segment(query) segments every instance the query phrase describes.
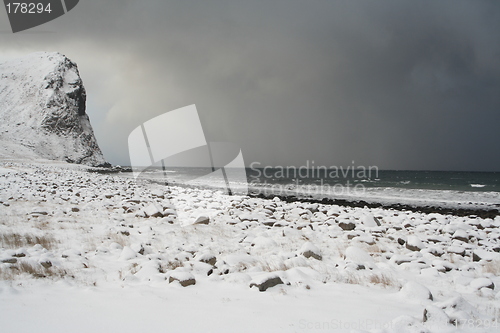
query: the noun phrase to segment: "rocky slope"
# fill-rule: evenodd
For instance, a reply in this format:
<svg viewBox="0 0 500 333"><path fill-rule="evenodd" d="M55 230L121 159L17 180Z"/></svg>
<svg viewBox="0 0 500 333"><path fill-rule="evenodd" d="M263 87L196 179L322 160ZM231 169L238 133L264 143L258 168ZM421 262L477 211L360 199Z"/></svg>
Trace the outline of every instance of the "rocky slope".
<svg viewBox="0 0 500 333"><path fill-rule="evenodd" d="M18 59L0 63L0 140L1 144L0 157L7 158L38 158L97 166L107 164L95 138L86 110L86 93L76 64L63 55L58 53L37 52Z"/></svg>

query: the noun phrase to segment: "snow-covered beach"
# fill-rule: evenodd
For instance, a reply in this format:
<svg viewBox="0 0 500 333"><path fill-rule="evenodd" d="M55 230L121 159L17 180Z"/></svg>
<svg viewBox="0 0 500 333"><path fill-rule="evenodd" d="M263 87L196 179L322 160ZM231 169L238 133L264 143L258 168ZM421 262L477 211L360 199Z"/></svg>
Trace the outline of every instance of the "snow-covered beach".
<svg viewBox="0 0 500 333"><path fill-rule="evenodd" d="M185 187L170 187L143 180L138 181L116 174L98 174L83 166L55 162L3 161L0 166L0 320L3 332L27 332L36 329L41 332L133 331L190 332L320 332L324 331L347 332L498 332L500 294L497 289L500 284L500 218L479 218L375 208L363 208L226 195L218 191Z"/></svg>

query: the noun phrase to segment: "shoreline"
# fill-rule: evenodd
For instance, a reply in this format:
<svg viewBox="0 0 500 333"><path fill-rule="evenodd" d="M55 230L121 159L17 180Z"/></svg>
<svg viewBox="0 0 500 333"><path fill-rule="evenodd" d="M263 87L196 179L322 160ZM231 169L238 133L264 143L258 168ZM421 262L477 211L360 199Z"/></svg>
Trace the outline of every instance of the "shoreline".
<svg viewBox="0 0 500 333"><path fill-rule="evenodd" d="M261 193L257 194L253 193L249 190L248 196L252 198L267 199L279 198L283 201L289 202L301 202L334 205L355 208L380 208L390 210L405 211L409 211L417 213L433 214L433 213L463 217L470 217L489 218L493 219L500 215L500 209L494 207L500 207L500 203L496 204L485 204L479 202L473 203L456 202L454 206L434 204L432 202L419 204L391 202L386 202L381 198L375 197L368 201L363 198L346 198L320 197L302 196L294 194L273 193L269 194ZM126 167L113 166L115 167L102 169L103 168L89 170L87 171L102 174L114 174L118 175L131 172L132 168ZM211 186L171 182L167 181L167 186L173 186L197 189L207 189L215 191L223 189L216 186ZM153 179L148 180L158 183L163 183ZM486 207L479 207L484 204Z"/></svg>
<svg viewBox="0 0 500 333"><path fill-rule="evenodd" d="M314 203L329 205L335 205L344 207L359 208L380 208L389 210L408 211L416 213L422 213L429 214L436 213L444 215L450 215L464 217L477 217L485 219L488 218L494 219L496 216L500 216L500 212L498 209L464 208L454 208L434 206L424 206L404 204L385 204L378 202L367 202L363 200L330 199L328 198L317 199L311 198L301 198L296 196L278 195L266 195L262 194L254 195L249 194L250 197L270 200L276 197L283 201L289 203L293 202Z"/></svg>

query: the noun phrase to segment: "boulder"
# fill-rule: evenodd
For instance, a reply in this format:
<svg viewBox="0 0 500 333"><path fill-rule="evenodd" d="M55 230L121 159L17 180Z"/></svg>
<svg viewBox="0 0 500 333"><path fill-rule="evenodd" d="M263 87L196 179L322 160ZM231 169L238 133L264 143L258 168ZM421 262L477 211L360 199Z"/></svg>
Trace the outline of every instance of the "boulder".
<svg viewBox="0 0 500 333"><path fill-rule="evenodd" d="M153 203L145 207L143 211L146 217L163 217L163 215L162 208L156 204L154 203Z"/></svg>
<svg viewBox="0 0 500 333"><path fill-rule="evenodd" d="M418 283L413 281L408 281L402 288L400 292L400 294L407 298L414 299L430 300L432 301L433 300L433 296L429 289L422 285Z"/></svg>
<svg viewBox="0 0 500 333"><path fill-rule="evenodd" d="M2 263L4 263L13 264L17 262L17 259L15 258L10 258L8 259L4 259L0 261Z"/></svg>
<svg viewBox="0 0 500 333"><path fill-rule="evenodd" d="M425 247L425 245L418 237L414 236L409 236L407 239L406 244L406 248L412 251L419 251Z"/></svg>
<svg viewBox="0 0 500 333"><path fill-rule="evenodd" d="M210 222L210 218L208 216L204 215L202 215L197 218L194 223L196 225L205 224L203 225L208 225Z"/></svg>
<svg viewBox="0 0 500 333"><path fill-rule="evenodd" d="M40 263L43 267L47 269L51 267L52 267L52 263L49 261L43 261L45 262L40 262Z"/></svg>
<svg viewBox="0 0 500 333"><path fill-rule="evenodd" d="M169 279L169 283L171 283L175 281L178 281L182 287L186 287L191 285L195 285L196 283L195 277L191 274L191 273L183 271L175 270L170 274Z"/></svg>
<svg viewBox="0 0 500 333"><path fill-rule="evenodd" d="M348 231L353 230L356 228L356 224L352 222L347 221L343 221L338 223L339 227L343 229L344 231Z"/></svg>
<svg viewBox="0 0 500 333"><path fill-rule="evenodd" d="M453 234L452 238L464 242L468 243L469 242L469 238L467 232L464 230L459 229Z"/></svg>
<svg viewBox="0 0 500 333"><path fill-rule="evenodd" d="M369 214L365 216L363 220L363 224L368 227L374 227L381 226L381 224L379 220L374 216L370 214Z"/></svg>
<svg viewBox="0 0 500 333"><path fill-rule="evenodd" d="M258 288L261 292L265 291L270 288L283 283L281 279L278 275L273 273L268 273L270 274L264 274L252 280L250 284L250 288L254 287L254 286Z"/></svg>
<svg viewBox="0 0 500 333"><path fill-rule="evenodd" d="M195 259L201 262L203 262L213 266L216 264L217 260L217 258L213 255L209 253L205 253L205 254L198 255Z"/></svg>
<svg viewBox="0 0 500 333"><path fill-rule="evenodd" d="M307 258L311 258L311 257L317 260L322 260L322 255L320 249L310 242L306 242L301 248L299 252L302 255Z"/></svg>
<svg viewBox="0 0 500 333"><path fill-rule="evenodd" d="M493 290L495 289L495 285L494 284L490 279L486 278L479 278L475 279L470 282L470 286L474 289L478 290L482 288L488 288Z"/></svg>
<svg viewBox="0 0 500 333"><path fill-rule="evenodd" d="M423 315L423 322L428 322L436 325L437 326L446 325L450 323L450 319L443 309L437 307L432 305L428 305L424 310Z"/></svg>

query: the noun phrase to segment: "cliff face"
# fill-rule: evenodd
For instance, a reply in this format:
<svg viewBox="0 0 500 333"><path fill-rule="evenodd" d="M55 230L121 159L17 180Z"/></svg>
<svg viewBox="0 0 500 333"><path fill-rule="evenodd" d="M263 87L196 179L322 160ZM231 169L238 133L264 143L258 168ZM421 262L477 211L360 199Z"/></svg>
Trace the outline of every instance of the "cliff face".
<svg viewBox="0 0 500 333"><path fill-rule="evenodd" d="M10 156L21 158L29 151L29 158L37 157L47 159L64 161L95 166L107 164L96 141L86 110L86 93L76 65L63 55L57 53L37 52L24 57L6 62L0 64L0 140L4 148L0 153L5 156Z"/></svg>

